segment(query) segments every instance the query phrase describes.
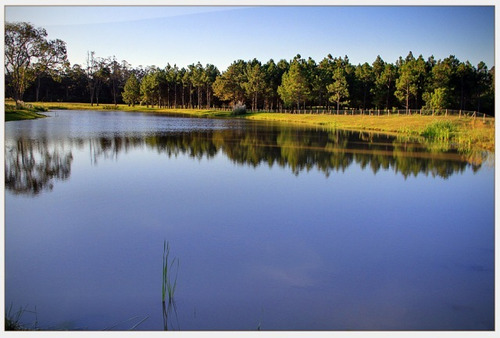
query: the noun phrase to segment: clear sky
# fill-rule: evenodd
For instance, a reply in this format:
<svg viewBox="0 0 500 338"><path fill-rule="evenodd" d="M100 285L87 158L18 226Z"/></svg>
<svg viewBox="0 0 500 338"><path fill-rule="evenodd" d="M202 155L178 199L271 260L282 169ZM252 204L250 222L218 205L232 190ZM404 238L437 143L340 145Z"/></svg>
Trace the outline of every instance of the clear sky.
<svg viewBox="0 0 500 338"><path fill-rule="evenodd" d="M236 59L249 60L255 58L261 61L291 59L298 53L304 58L311 57L319 63L329 53L335 57L347 55L352 64L367 62L371 64L379 54L385 62L395 63L399 56L405 57L411 50L416 57L422 53L425 59L432 55L439 60L454 54L461 61L469 61L475 66L483 60L490 69L494 64L495 27L493 6L266 6L229 7L225 6L198 7L188 6L184 7L120 6L109 7L5 6L5 18L7 22L26 21L47 30L49 39L59 38L66 42L70 62L85 65L87 51L95 51L99 57L116 56L117 60L127 60L133 67L153 65L163 67L168 63L183 67L199 61L204 65L210 62L223 71Z"/></svg>

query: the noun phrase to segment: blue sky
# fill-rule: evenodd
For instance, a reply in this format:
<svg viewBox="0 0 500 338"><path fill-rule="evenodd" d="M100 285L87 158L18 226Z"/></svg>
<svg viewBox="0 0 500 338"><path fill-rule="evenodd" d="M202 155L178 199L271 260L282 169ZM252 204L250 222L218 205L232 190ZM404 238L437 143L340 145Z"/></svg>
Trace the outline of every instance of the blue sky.
<svg viewBox="0 0 500 338"><path fill-rule="evenodd" d="M330 53L334 56L348 56L352 64L367 62L371 64L379 54L385 62L395 63L399 56L405 57L411 50L415 56L422 54L426 60L431 54L438 60L454 54L461 61L469 61L474 65L483 60L491 68L494 64L494 7L466 6L401 7L387 6L276 6L231 7L223 6L201 7L126 7L122 6L106 7L6 6L5 11L6 22L25 21L46 28L50 39L60 38L66 42L70 62L84 65L87 51L95 51L97 56L106 57L115 55L118 60L127 60L133 67L153 65L163 67L168 63L182 67L199 61L203 64L212 63L223 71L236 59L249 60L255 58L261 61L291 59L298 53L304 58L311 57L318 62Z"/></svg>

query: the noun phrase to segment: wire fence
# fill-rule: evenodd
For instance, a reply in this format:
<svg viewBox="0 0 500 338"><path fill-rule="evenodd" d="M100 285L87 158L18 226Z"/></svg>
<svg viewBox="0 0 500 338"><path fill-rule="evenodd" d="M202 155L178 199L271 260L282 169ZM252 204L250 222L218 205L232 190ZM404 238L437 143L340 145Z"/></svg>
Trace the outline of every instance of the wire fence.
<svg viewBox="0 0 500 338"><path fill-rule="evenodd" d="M264 112L271 113L307 114L317 114L340 115L365 115L369 116L400 115L412 115L435 116L449 116L468 117L475 118L479 117L484 119L493 116L475 111L448 109L400 109L342 109L338 110L334 109L311 108L309 109L256 109L258 110L247 109L247 112L256 113ZM211 108L215 110L226 111L234 110L230 107L225 107L221 108Z"/></svg>

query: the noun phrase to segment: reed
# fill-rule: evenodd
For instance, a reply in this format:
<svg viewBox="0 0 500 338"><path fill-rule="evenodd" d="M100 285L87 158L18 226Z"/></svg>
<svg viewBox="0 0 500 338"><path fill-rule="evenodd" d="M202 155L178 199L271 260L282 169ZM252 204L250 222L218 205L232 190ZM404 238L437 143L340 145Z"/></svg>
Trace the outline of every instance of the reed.
<svg viewBox="0 0 500 338"><path fill-rule="evenodd" d="M175 257L171 260L169 259L170 251L170 247L168 242L164 240L163 261L163 266L162 289L162 302L165 303L166 296L168 296L168 303L170 304L173 302L175 290L176 289L178 272L179 264L179 259ZM172 279L173 273L175 267L175 278Z"/></svg>
<svg viewBox="0 0 500 338"><path fill-rule="evenodd" d="M38 321L37 317L36 306L34 311L27 310L28 306L20 307L18 311L13 312L13 306L12 302L9 308L5 315L5 331L19 331L38 330ZM34 323L30 326L21 323L21 317L26 313L31 313L35 315L35 319Z"/></svg>
<svg viewBox="0 0 500 338"><path fill-rule="evenodd" d="M445 142L451 140L455 133L457 129L451 122L447 121L438 121L440 122L435 122L429 125L422 131L421 135L430 140L437 141Z"/></svg>

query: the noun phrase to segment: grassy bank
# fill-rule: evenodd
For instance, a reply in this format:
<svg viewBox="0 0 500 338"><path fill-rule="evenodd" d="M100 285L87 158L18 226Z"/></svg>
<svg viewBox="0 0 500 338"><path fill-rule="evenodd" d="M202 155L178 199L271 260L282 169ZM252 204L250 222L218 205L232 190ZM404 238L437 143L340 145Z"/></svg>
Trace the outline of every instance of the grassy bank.
<svg viewBox="0 0 500 338"><path fill-rule="evenodd" d="M5 121L12 121L32 119L47 117L44 115L38 112L44 112L49 110L41 106L31 105L27 105L20 109L16 109L15 104L5 104Z"/></svg>
<svg viewBox="0 0 500 338"><path fill-rule="evenodd" d="M264 121L274 121L298 125L320 126L325 128L351 130L369 131L431 141L447 142L459 148L466 149L481 149L494 151L495 145L495 118L476 118L452 116L393 115L376 116L372 115L336 115L306 114L302 115L294 114L264 113L246 115L248 119Z"/></svg>
<svg viewBox="0 0 500 338"><path fill-rule="evenodd" d="M89 103L78 103L56 102L35 102L37 106L43 107L49 110L94 110L98 111L115 110L129 112L143 112L147 113L170 114L188 115L198 117L227 117L231 116L231 111L222 111L206 109L178 109L156 108L136 105L132 107L124 104L112 105L114 104L101 104L97 105L95 104L91 106Z"/></svg>
<svg viewBox="0 0 500 338"><path fill-rule="evenodd" d="M445 142L462 149L486 150L494 151L495 145L495 118L476 118L452 116L391 115L376 116L372 115L353 115L303 114L275 113L252 113L237 117L253 120L274 122L306 126L315 126L328 129L340 129L366 131L390 134L399 136L431 141L438 140ZM230 117L232 112L206 109L178 109L156 108L142 106L112 105L107 104L93 105L86 103L35 102L33 106L50 110L56 109L79 110L116 110L134 112L143 112L161 114L174 114L199 117Z"/></svg>

